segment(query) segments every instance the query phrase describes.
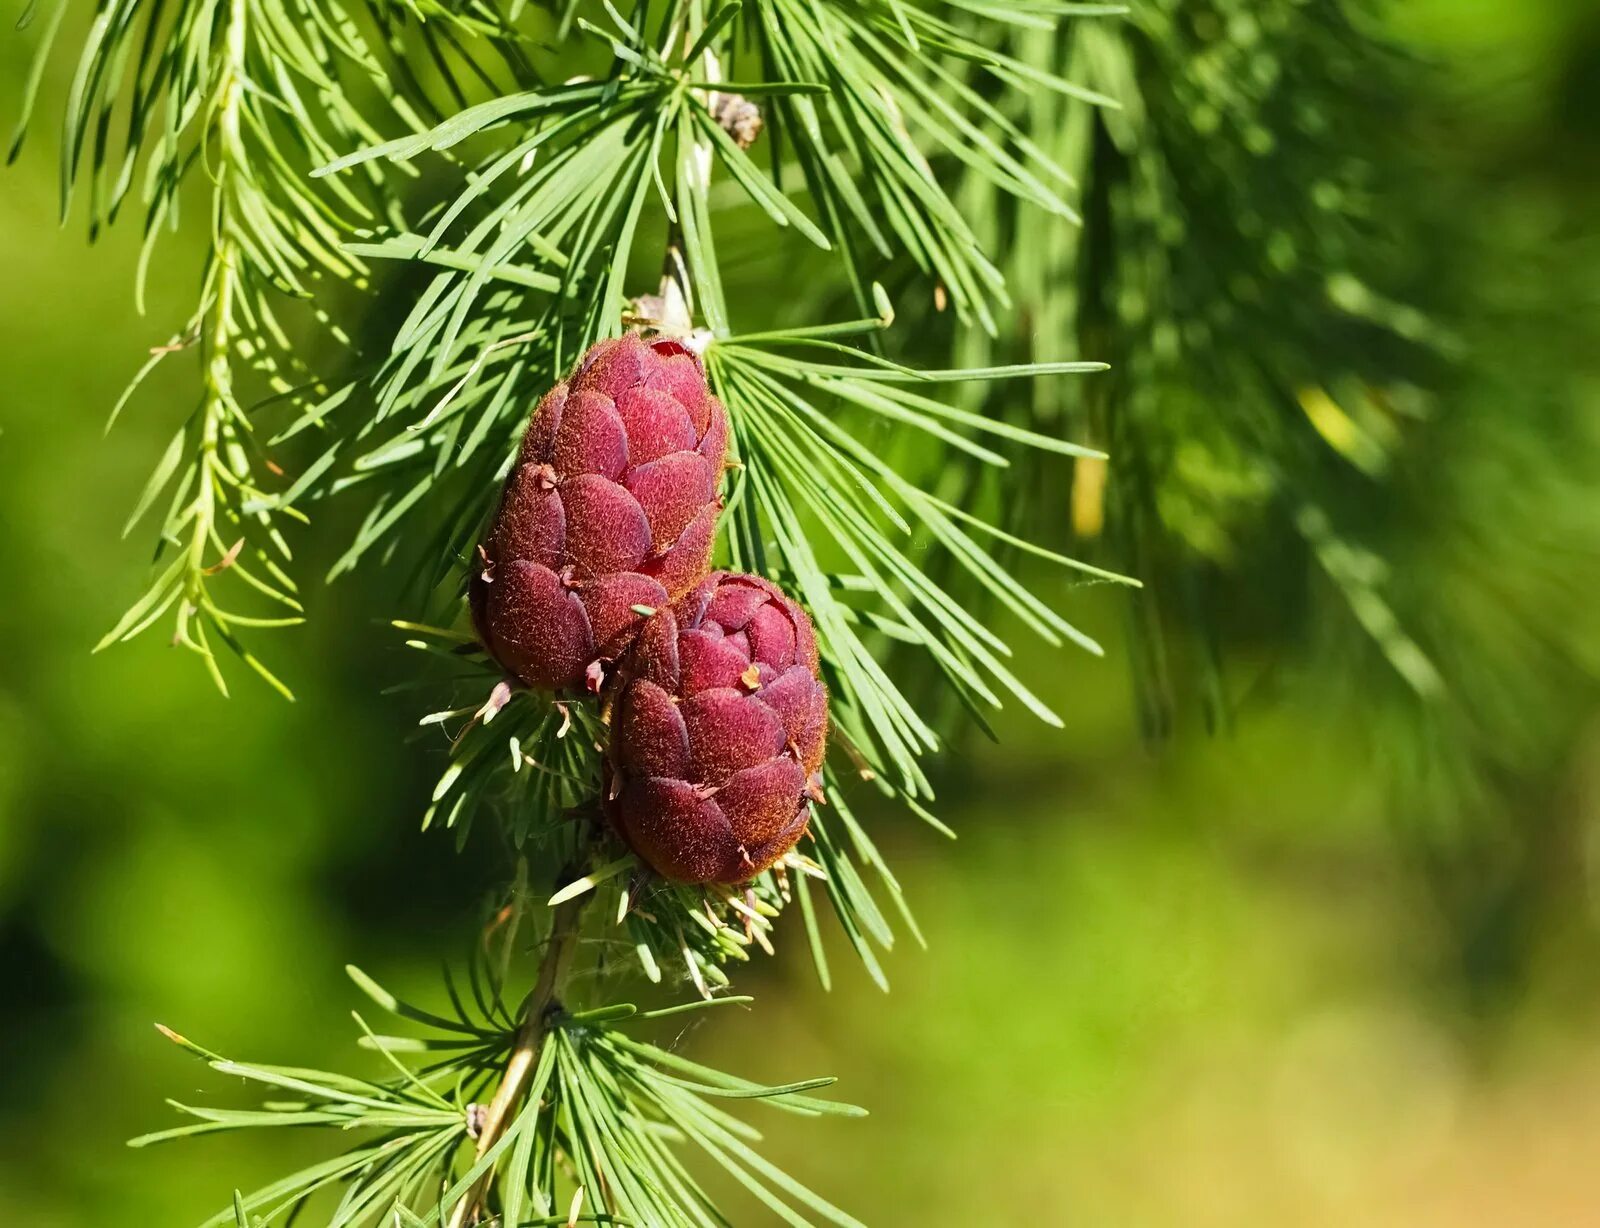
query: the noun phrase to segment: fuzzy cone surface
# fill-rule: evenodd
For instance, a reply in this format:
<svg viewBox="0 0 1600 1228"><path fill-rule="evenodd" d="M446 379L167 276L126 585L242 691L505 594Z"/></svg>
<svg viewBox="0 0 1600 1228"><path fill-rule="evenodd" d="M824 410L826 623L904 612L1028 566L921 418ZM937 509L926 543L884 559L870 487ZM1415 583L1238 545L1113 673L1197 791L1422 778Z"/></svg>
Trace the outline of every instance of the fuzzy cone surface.
<svg viewBox="0 0 1600 1228"><path fill-rule="evenodd" d="M599 343L584 356L571 377L544 396L533 415L469 587L474 622L491 657L532 688L567 692L598 682L597 661L615 659L629 647L643 619L632 607L665 608L706 577L720 504L718 491L728 440L727 414L709 389L699 357L677 342L628 336Z"/></svg>
<svg viewBox="0 0 1600 1228"><path fill-rule="evenodd" d="M774 584L757 576L715 572L674 606L652 615L616 673L605 807L611 823L633 850L665 878L684 883L741 883L766 869L792 848L808 827L811 802L819 797L828 725L828 697L819 677L817 645L810 618Z"/></svg>

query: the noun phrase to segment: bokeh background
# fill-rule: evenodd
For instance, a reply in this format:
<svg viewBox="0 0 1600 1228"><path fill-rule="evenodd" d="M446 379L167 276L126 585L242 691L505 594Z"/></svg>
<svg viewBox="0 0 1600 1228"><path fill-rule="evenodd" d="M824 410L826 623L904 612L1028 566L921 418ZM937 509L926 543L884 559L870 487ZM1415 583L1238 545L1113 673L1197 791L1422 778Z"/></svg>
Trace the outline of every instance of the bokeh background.
<svg viewBox="0 0 1600 1228"><path fill-rule="evenodd" d="M1600 562L1592 552L1600 501L1585 498L1584 424L1600 420L1600 266L1592 240L1600 156L1591 103L1600 84L1600 19L1586 0L1415 0L1386 9L1384 32L1417 61L1403 78L1409 115L1424 114L1410 167L1388 167L1457 222L1423 232L1427 260L1479 290L1458 323L1473 349L1473 387L1442 381L1425 469L1446 475L1467 531L1429 532L1438 509L1422 499L1383 505L1410 569L1466 579L1438 595L1465 704L1496 705L1481 677L1537 675L1528 709L1436 722L1374 698L1301 621L1260 619L1225 645L1241 697L1221 731L1190 720L1153 742L1141 720L1127 605L1107 590L1041 586L1111 646L1106 659L1038 653L1024 672L1068 719L1058 732L1006 713L996 742L960 736L942 769L942 816L961 833L954 845L889 814L882 834L929 942L894 952L886 997L840 952L834 991L821 993L799 943L747 977L754 1017L718 1015L683 1040L728 1068L771 1080L830 1072L872 1116L842 1125L773 1120L774 1157L871 1223L1149 1225L1600 1225L1600 714L1591 667L1600 661ZM131 309L132 226L90 245L59 221L48 128L0 182L0 873L0 1219L36 1227L195 1223L318 1140L260 1136L130 1152L121 1141L169 1122L162 1097L199 1095L207 1073L151 1030L158 1019L229 1055L304 1065L353 1061L347 960L426 997L440 960L459 955L501 851L415 832L443 743L413 737L414 700L385 694L411 668L382 624L394 593L381 572L310 591L311 623L279 649L297 704L244 682L224 701L192 662L151 639L95 657L88 651L138 588L148 544L121 524L189 395L186 369L166 367L113 435L101 426L124 380L194 292L193 252L165 246L147 319ZM1430 778L1396 789L1387 740L1469 738L1468 728L1519 743L1516 755L1478 755L1492 780L1473 797ZM1338 602L1330 587L1298 582L1267 532L1225 601ZM327 508L305 541L306 575L324 570L354 509ZM20 91L29 39L0 37L0 97ZM1534 585L1498 545L1509 520L1546 567ZM46 75L41 113L62 100L69 64ZM1527 633L1557 623L1562 652ZM765 1222L737 1200L736 1223Z"/></svg>

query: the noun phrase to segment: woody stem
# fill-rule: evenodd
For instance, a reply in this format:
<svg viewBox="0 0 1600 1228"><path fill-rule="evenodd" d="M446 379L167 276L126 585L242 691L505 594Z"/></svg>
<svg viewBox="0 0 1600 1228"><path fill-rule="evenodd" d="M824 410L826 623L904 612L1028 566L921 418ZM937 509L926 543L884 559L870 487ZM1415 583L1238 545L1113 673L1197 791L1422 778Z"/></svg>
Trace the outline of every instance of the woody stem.
<svg viewBox="0 0 1600 1228"><path fill-rule="evenodd" d="M477 1140L474 1161L480 1160L503 1136L526 1093L548 1031L549 1016L570 969L579 934L580 915L587 896L563 902L555 911L546 949L504 1072L485 1114ZM458 1201L449 1220L449 1228L463 1228L472 1221L492 1183L494 1174L491 1166Z"/></svg>

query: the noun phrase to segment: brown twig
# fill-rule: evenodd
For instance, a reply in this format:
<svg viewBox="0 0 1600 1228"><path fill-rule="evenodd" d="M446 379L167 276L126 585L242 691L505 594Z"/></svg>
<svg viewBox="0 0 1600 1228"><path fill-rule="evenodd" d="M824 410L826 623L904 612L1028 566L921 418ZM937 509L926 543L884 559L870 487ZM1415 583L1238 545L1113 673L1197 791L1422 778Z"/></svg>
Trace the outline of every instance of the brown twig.
<svg viewBox="0 0 1600 1228"><path fill-rule="evenodd" d="M509 1059L496 1093L482 1116L473 1162L479 1161L502 1138L528 1088L540 1056L552 1008L558 1006L558 994L565 981L578 940L580 915L588 896L582 896L562 903L555 910L548 944ZM465 1228L474 1218L493 1181L494 1171L491 1165L458 1201L449 1219L449 1228Z"/></svg>

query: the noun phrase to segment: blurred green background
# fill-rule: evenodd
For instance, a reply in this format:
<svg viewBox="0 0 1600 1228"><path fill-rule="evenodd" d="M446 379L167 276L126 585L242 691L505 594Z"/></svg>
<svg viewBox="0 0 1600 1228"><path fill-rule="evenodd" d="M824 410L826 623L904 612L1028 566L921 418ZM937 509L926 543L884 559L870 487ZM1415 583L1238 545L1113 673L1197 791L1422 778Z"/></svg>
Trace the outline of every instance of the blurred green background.
<svg viewBox="0 0 1600 1228"><path fill-rule="evenodd" d="M772 1080L828 1072L873 1116L845 1125L773 1120L773 1157L872 1224L1282 1225L1579 1225L1600 1222L1600 945L1593 889L1600 864L1600 709L1581 675L1544 679L1572 711L1540 729L1534 770L1496 781L1496 833L1471 833L1474 856L1516 865L1507 875L1425 865L1373 763L1371 723L1360 702L1320 703L1317 655L1301 643L1256 644L1262 677L1293 661L1298 684L1253 697L1224 736L1185 731L1154 748L1139 735L1120 600L1041 574L1040 585L1111 646L1106 660L1055 652L1026 662L1026 675L1068 718L1061 733L1006 713L997 743L960 739L942 768L942 814L961 834L953 846L890 814L883 835L930 946L895 952L885 997L841 953L834 992L821 994L797 939L746 978L755 1016L718 1015L685 1040L729 1069ZM317 1139L229 1138L135 1153L121 1140L167 1123L162 1097L194 1095L207 1073L150 1030L158 1019L229 1055L294 1064L353 1061L347 960L427 996L439 960L457 955L501 860L481 839L461 855L415 827L443 742L408 741L414 704L381 693L410 670L383 622L392 592L381 573L310 591L310 627L274 644L298 704L243 681L225 702L191 661L150 638L95 658L88 651L138 588L148 543L121 523L190 395L187 368L169 364L109 438L101 425L124 380L193 294L193 263L179 243L163 249L148 319L131 309L134 226L87 246L77 227L59 228L48 127L0 185L0 573L10 578L0 622L0 1219L36 1227L195 1223ZM1585 0L1418 0L1393 10L1391 34L1418 54L1442 108L1470 103L1440 128L1467 221L1482 213L1482 283L1518 285L1518 250L1595 217L1592 98L1600 80L1600 23ZM1599 261L1558 263L1539 355L1577 422L1600 417ZM1600 566L1558 517L1536 516L1537 548L1565 558L1566 578L1600 597ZM1487 519L1530 498L1514 474L1470 456ZM308 576L324 569L349 509L329 509L303 541ZM1515 337L1528 306L1508 290L1474 338ZM1520 422L1518 351L1489 355L1506 388L1497 412ZM27 62L27 39L0 39L0 85L14 98ZM53 65L41 111L61 102L68 64ZM1580 604L1579 645L1600 645L1600 626ZM1510 604L1537 623L1542 589ZM1454 646L1467 661L1497 651L1489 641ZM1489 600L1494 575L1459 600ZM1274 558L1251 560L1267 585Z"/></svg>

